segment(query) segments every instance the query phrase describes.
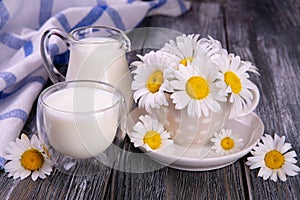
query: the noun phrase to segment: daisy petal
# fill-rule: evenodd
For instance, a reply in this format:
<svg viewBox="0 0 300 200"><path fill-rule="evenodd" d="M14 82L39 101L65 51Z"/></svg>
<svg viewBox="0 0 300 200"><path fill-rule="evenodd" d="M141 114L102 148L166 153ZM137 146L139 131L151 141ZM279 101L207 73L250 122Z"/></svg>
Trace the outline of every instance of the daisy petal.
<svg viewBox="0 0 300 200"><path fill-rule="evenodd" d="M284 153L291 149L292 147L290 143L286 143L284 144L283 144L281 149L277 149L281 152Z"/></svg>
<svg viewBox="0 0 300 200"><path fill-rule="evenodd" d="M276 171L273 171L270 177L271 180L275 182L277 182L278 178L277 173Z"/></svg>
<svg viewBox="0 0 300 200"><path fill-rule="evenodd" d="M279 169L278 172L278 177L279 177L281 181L286 181L287 177L286 179L286 175L284 171L285 170Z"/></svg>

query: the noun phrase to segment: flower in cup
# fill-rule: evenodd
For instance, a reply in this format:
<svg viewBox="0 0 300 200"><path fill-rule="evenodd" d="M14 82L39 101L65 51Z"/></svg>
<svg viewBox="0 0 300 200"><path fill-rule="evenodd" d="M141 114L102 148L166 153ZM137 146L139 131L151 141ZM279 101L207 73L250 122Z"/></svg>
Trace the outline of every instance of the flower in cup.
<svg viewBox="0 0 300 200"><path fill-rule="evenodd" d="M130 64L137 67L133 72L135 76L131 87L134 92L134 100L138 103L139 107L144 107L149 114L152 108L159 108L162 106L169 106L170 103L175 104L175 109L180 110L186 110L189 116L194 117L209 116L210 113L222 111L223 103L227 101L232 104L230 114L238 115L242 111L246 111L255 106L255 97L257 89L254 83L249 80L249 72L257 73L257 69L249 62L245 61L241 61L240 57L229 54L222 47L221 43L211 37L199 39L199 35L190 34L192 35L184 35L177 37L175 41L171 40L161 49L155 52L150 52L143 57L139 56L142 61L136 61ZM169 95L173 102L168 100Z"/></svg>
<svg viewBox="0 0 300 200"><path fill-rule="evenodd" d="M249 62L241 61L240 57L232 54L228 54L226 50L223 49L221 54L212 57L213 62L219 67L219 69L223 75L222 79L226 84L226 92L229 96L229 102L233 104L233 108L232 112L237 113L241 111L244 108L250 105L253 99L253 95L250 90L254 90L256 86L253 82L249 80L249 76L248 72L254 72L258 74L256 68Z"/></svg>
<svg viewBox="0 0 300 200"><path fill-rule="evenodd" d="M207 38L201 38L199 41L199 43L201 47L206 53L208 57L212 57L216 55L219 55L222 51L223 50L220 41L216 40L210 36L209 35L207 40Z"/></svg>
<svg viewBox="0 0 300 200"><path fill-rule="evenodd" d="M14 179L21 178L21 181L27 177L31 174L31 178L35 181L39 177L42 179L46 178L46 175L50 175L52 168L52 164L48 156L46 151L36 135L32 136L31 140L24 134L22 134L20 139L17 138L15 142L12 142L8 145L7 150L8 154L4 158L11 161L5 164L4 168L6 172L9 172L8 177L13 176Z"/></svg>
<svg viewBox="0 0 300 200"><path fill-rule="evenodd" d="M134 132L130 134L131 142L133 142L135 147L140 147L140 146L144 147L147 151L156 150L160 149L169 144L173 142L168 138L170 138L170 134L165 130L164 129L163 125L155 119L153 119L148 115L143 116L143 115L139 117L139 121L135 124L133 128Z"/></svg>
<svg viewBox="0 0 300 200"><path fill-rule="evenodd" d="M160 53L152 51L144 56L138 56L143 61L138 61L131 64L132 65L138 67L131 73L135 74L134 79L131 86L134 91L134 98L135 102L138 102L139 107L145 108L147 112L151 112L151 108L157 108L163 105L168 106L168 103L166 99L165 92L172 92L172 89L167 78L166 77L170 75L168 68L169 65L165 62L161 54Z"/></svg>
<svg viewBox="0 0 300 200"><path fill-rule="evenodd" d="M177 70L180 64L185 66L189 63L193 63L195 59L205 59L205 58L213 55L213 54L218 52L219 46L216 44L212 45L207 45L207 41L203 39L199 39L200 35L198 34L189 34L191 35L186 35L178 36L175 41L172 40L168 43L160 50L164 55L166 57L173 63L173 67Z"/></svg>
<svg viewBox="0 0 300 200"><path fill-rule="evenodd" d="M160 49L164 52L169 52L169 58L174 59L174 61L178 67L180 63L181 64L185 66L190 62L193 62L194 59L197 58L200 47L198 43L198 40L200 36L201 35L198 34L194 35L187 35L177 36L176 41L170 40L170 43L165 44L164 48Z"/></svg>
<svg viewBox="0 0 300 200"><path fill-rule="evenodd" d="M221 133L214 133L214 136L211 140L211 142L215 143L213 145L211 148L216 151L217 154L221 155L225 155L234 153L240 151L243 144L243 139L238 137L238 136L232 134L232 130L230 129L223 129L219 132Z"/></svg>
<svg viewBox="0 0 300 200"><path fill-rule="evenodd" d="M259 177L263 177L264 180L270 179L275 182L277 182L278 176L282 181L286 181L286 176L293 176L297 175L300 170L300 168L296 165L297 161L294 157L297 157L295 151L288 151L292 148L290 143L285 143L285 136L279 137L276 133L273 138L269 135L265 134L262 138L262 142L259 142L257 146L251 151L252 157L248 157L246 164L250 166L250 169L260 168L258 175Z"/></svg>
<svg viewBox="0 0 300 200"><path fill-rule="evenodd" d="M187 111L189 116L201 117L202 113L206 116L208 116L210 111L216 112L221 110L220 101L226 101L225 91L223 90L221 81L219 81L221 74L213 66L209 66L209 63L205 62L205 60L200 59L196 59L193 64L189 63L185 66L183 65L179 65L179 70L174 72L175 76L174 80L170 81L171 86L174 88L174 92L170 96L173 101L176 109L182 109L187 107Z"/></svg>

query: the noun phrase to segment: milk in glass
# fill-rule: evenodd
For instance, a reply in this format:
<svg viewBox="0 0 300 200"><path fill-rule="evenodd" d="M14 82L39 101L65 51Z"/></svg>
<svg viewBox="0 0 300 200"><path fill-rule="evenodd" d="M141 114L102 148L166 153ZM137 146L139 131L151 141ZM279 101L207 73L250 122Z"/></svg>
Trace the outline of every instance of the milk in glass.
<svg viewBox="0 0 300 200"><path fill-rule="evenodd" d="M119 100L114 94L104 90L100 90L90 87L79 86L74 88L68 88L57 91L49 95L45 100L46 107L43 113L45 128L50 143L56 150L65 155L71 156L74 158L83 159L98 155L109 147L112 143L117 131L118 125L118 118L119 106L118 102Z"/></svg>

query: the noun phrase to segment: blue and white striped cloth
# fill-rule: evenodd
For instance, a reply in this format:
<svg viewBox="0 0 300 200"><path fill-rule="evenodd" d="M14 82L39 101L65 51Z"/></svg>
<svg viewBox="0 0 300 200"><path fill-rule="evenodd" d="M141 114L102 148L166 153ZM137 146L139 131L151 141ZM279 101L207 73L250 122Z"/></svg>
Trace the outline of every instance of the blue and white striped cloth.
<svg viewBox="0 0 300 200"><path fill-rule="evenodd" d="M83 1L79 0L0 0L0 169L2 169L5 162L4 156L6 147L9 142L13 141L19 136L22 129L34 102L41 90L47 79L47 75L43 67L39 47L41 34L47 29L56 27L64 30L68 32L77 27L89 25L103 25L116 27L123 30L129 30L135 28L147 16L161 14L171 16L177 16L187 11L190 7L190 3L179 0L152 0L148 1L134 0L87 0ZM56 53L63 54L60 50L56 49Z"/></svg>

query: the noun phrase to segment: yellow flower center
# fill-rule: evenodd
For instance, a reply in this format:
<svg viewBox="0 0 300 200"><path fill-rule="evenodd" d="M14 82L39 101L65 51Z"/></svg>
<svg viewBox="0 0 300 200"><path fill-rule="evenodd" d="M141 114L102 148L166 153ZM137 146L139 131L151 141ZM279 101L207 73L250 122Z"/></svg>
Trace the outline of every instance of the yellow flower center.
<svg viewBox="0 0 300 200"><path fill-rule="evenodd" d="M281 168L284 163L285 159L284 161L284 156L279 152L275 150L273 150L269 152L265 155L264 160L267 167L271 169L277 169Z"/></svg>
<svg viewBox="0 0 300 200"><path fill-rule="evenodd" d="M233 148L235 143L233 139L229 137L226 137L221 140L221 145L224 150L229 150Z"/></svg>
<svg viewBox="0 0 300 200"><path fill-rule="evenodd" d="M187 66L188 61L192 62L193 61L193 57L186 57L188 58L184 58L184 59L180 61L180 65L181 64L185 66Z"/></svg>
<svg viewBox="0 0 300 200"><path fill-rule="evenodd" d="M35 170L39 170L42 166L44 162L44 158L41 152L33 148L28 150L27 150L22 154L21 159L21 164L26 170L30 170L34 171Z"/></svg>
<svg viewBox="0 0 300 200"><path fill-rule="evenodd" d="M148 131L145 135L143 139L143 141L145 144L149 144L147 145L154 150L160 147L160 146L162 142L160 134L158 132L151 130L153 131Z"/></svg>
<svg viewBox="0 0 300 200"><path fill-rule="evenodd" d="M162 84L164 80L163 79L163 72L159 70L155 71L148 77L146 84L146 86L151 93L155 93L159 91L159 89Z"/></svg>
<svg viewBox="0 0 300 200"><path fill-rule="evenodd" d="M241 91L242 87L242 85L240 79L234 72L230 71L229 71L225 73L224 76L226 84L231 87L233 93L237 94Z"/></svg>
<svg viewBox="0 0 300 200"><path fill-rule="evenodd" d="M208 83L203 77L197 76L192 76L187 82L185 88L186 86L186 91L189 96L193 99L199 100L203 99L207 97L210 91Z"/></svg>

